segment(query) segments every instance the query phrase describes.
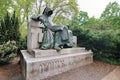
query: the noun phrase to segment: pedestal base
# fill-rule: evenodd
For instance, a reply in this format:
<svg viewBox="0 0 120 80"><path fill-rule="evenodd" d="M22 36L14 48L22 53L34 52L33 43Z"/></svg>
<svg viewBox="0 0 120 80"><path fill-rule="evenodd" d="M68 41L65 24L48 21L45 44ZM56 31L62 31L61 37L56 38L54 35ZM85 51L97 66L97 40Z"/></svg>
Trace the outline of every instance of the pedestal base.
<svg viewBox="0 0 120 80"><path fill-rule="evenodd" d="M23 77L24 79L22 80L41 80L49 77L52 76L56 75L69 70L72 69L85 65L89 64L93 62L93 55L91 51L87 51L83 52L66 54L62 55L64 54L59 54L58 52L58 55L52 56L47 57L35 58L28 53L27 50L22 50L21 53L22 53L21 56L21 64Z"/></svg>

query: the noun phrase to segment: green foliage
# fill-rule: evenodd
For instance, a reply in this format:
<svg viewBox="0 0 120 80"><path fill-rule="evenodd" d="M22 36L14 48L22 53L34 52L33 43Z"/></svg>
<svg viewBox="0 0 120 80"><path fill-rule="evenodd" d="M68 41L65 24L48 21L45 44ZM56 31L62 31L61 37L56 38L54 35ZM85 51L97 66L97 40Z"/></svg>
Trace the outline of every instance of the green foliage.
<svg viewBox="0 0 120 80"><path fill-rule="evenodd" d="M109 24L113 27L110 28L115 29L120 29L120 25L119 27L120 23L120 5L116 2L111 3L111 1L106 7L102 14L101 15L100 19L103 20L101 21Z"/></svg>
<svg viewBox="0 0 120 80"><path fill-rule="evenodd" d="M85 47L87 48L85 49L91 49L94 53L94 57L95 59L104 61L105 60L106 62L106 59L108 63L108 60L110 64L111 63L116 62L113 64L120 64L119 62L120 60L120 32L119 30L113 31L115 30L105 30L99 31L95 30L97 31L87 28L89 29L85 28L86 29L82 28L78 28L80 29L78 30L79 29L73 30L74 35L76 35L78 39L78 46Z"/></svg>
<svg viewBox="0 0 120 80"><path fill-rule="evenodd" d="M15 11L11 17L8 13L8 11L6 15L5 15L3 20L1 20L0 31L0 63L6 63L10 61L13 57L17 55L17 52L18 48L16 46L16 42L18 45L19 39L20 41L20 37L19 24L18 19L15 14Z"/></svg>
<svg viewBox="0 0 120 80"><path fill-rule="evenodd" d="M45 7L49 7L54 10L54 13L52 17L53 17L53 21L58 24L59 22L59 24L62 23L67 24L70 19L68 19L72 16L74 15L72 14L76 14L78 13L78 9L77 5L76 0L12 0L13 2L12 1L12 6L9 7L12 7L13 10L15 10L20 20L20 23L23 27L23 25L26 26L28 26L28 22L29 18L30 17L35 14L42 14L42 12ZM61 21L58 20L60 19ZM27 25L26 24L27 22Z"/></svg>
<svg viewBox="0 0 120 80"><path fill-rule="evenodd" d="M0 64L8 63L11 59L17 55L17 51L16 42L14 41L8 41L8 42L1 45L0 46Z"/></svg>
<svg viewBox="0 0 120 80"><path fill-rule="evenodd" d="M78 43L78 46L85 47L87 48L85 49L91 49L94 53L94 58L97 60L99 60L113 64L119 64L120 66L120 15L118 15L118 13L120 9L119 9L117 13L116 9L120 8L120 6L115 2L113 2L108 5L106 9L103 13L100 19L97 19L93 17L91 18L88 17L86 12L82 12L82 11L77 15L74 16L69 24L70 27L73 31L73 33L76 37L77 35L78 41L77 39ZM111 10L112 12L109 11Z"/></svg>
<svg viewBox="0 0 120 80"><path fill-rule="evenodd" d="M49 4L50 6L48 7L51 7L54 11L53 17L53 21L57 24L62 24L60 23L64 24L68 24L68 21L70 21L70 19L73 15L74 13L76 15L78 13L78 9L76 0L52 0ZM50 5L53 3L53 6ZM49 0L45 0L47 1Z"/></svg>
<svg viewBox="0 0 120 80"><path fill-rule="evenodd" d="M88 13L83 11L79 11L81 12L77 15L73 16L71 22L68 24L72 27L69 28L74 29L79 29L80 27L87 28L93 28L94 29L95 27L96 26L97 27L100 21L100 20L93 17L91 18L88 17ZM94 26L94 27L93 27L93 26Z"/></svg>
<svg viewBox="0 0 120 80"><path fill-rule="evenodd" d="M27 49L27 28L26 28L22 26L21 25L20 30L21 36L19 42L17 42L17 45L19 49L18 50L18 51Z"/></svg>
<svg viewBox="0 0 120 80"><path fill-rule="evenodd" d="M27 28L23 26L20 26L20 29L19 29L21 36L22 39L26 37L27 35Z"/></svg>
<svg viewBox="0 0 120 80"><path fill-rule="evenodd" d="M20 37L19 26L18 18L16 17L15 13L15 11L11 17L8 13L5 15L3 20L1 20L0 34L0 44L4 44L2 43L9 41L7 40L12 40L19 41Z"/></svg>
<svg viewBox="0 0 120 80"><path fill-rule="evenodd" d="M116 2L111 3L111 1L106 7L102 14L101 15L101 19L106 19L110 17L111 16L120 16L120 5Z"/></svg>
<svg viewBox="0 0 120 80"><path fill-rule="evenodd" d="M24 38L21 38L17 44L18 48L18 52L19 54L20 50L26 50L27 48L27 37L22 37Z"/></svg>
<svg viewBox="0 0 120 80"><path fill-rule="evenodd" d="M33 12L32 13L33 3L37 0L12 0L12 5L9 7L12 7L13 10L15 10L17 15L19 19L20 25L23 25L24 23L24 26L28 26L28 20L30 16Z"/></svg>
<svg viewBox="0 0 120 80"><path fill-rule="evenodd" d="M0 19L2 19L8 10L10 5L12 4L12 2L11 4L12 0L0 0Z"/></svg>

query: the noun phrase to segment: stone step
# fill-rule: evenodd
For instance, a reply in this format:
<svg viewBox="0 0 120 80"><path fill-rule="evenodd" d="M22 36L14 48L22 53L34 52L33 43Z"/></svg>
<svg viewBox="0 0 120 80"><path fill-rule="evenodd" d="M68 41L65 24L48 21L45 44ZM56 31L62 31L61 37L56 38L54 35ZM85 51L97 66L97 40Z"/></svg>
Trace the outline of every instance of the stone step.
<svg viewBox="0 0 120 80"><path fill-rule="evenodd" d="M89 64L93 62L93 53L90 51L79 52L75 51L78 53L68 54L64 54L66 55L61 54L54 56L50 56L38 58L38 57L36 58L29 54L26 50L22 50L21 53L22 53L21 58L21 64L23 77L24 79L22 80L41 80L55 75L59 74L63 72L65 72L71 69L77 68L81 66L83 66Z"/></svg>
<svg viewBox="0 0 120 80"><path fill-rule="evenodd" d="M120 80L120 67L115 68L112 72L111 72L102 79L103 80Z"/></svg>
<svg viewBox="0 0 120 80"><path fill-rule="evenodd" d="M37 49L33 49L31 55L33 55L35 57L48 57L46 56L50 57L51 56L62 55L60 54L64 55L69 54L80 53L88 51L84 49L86 48L66 48L64 49L60 50L62 51L57 52L57 51L53 49L45 50Z"/></svg>

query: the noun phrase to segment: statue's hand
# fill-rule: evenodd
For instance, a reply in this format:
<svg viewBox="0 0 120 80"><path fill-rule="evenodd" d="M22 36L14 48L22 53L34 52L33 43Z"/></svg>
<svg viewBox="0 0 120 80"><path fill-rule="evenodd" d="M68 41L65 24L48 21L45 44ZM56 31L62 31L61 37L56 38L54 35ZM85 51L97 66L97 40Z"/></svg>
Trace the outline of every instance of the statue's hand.
<svg viewBox="0 0 120 80"><path fill-rule="evenodd" d="M37 19L42 23L44 23L44 20L40 17Z"/></svg>
<svg viewBox="0 0 120 80"><path fill-rule="evenodd" d="M58 31L62 31L64 27L62 26L54 25L53 27L52 25L52 30L56 32Z"/></svg>
<svg viewBox="0 0 120 80"><path fill-rule="evenodd" d="M35 21L40 21L40 24L44 22L44 21L41 15L34 15L30 18Z"/></svg>
<svg viewBox="0 0 120 80"><path fill-rule="evenodd" d="M61 28L59 29L62 30L63 30L64 26L62 25L61 25L57 27Z"/></svg>
<svg viewBox="0 0 120 80"><path fill-rule="evenodd" d="M63 30L63 26L60 26L60 30Z"/></svg>

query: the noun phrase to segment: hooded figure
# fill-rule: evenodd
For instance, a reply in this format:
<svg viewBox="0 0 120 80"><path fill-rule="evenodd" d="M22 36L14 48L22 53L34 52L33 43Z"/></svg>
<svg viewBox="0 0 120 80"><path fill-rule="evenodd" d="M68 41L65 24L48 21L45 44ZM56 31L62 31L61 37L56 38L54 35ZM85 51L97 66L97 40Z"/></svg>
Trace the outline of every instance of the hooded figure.
<svg viewBox="0 0 120 80"><path fill-rule="evenodd" d="M44 49L48 49L53 48L57 50L60 50L65 47L72 47L73 45L73 40L72 31L68 30L67 26L61 25L60 26L53 23L51 19L51 15L53 14L53 10L49 9L51 8L46 7L43 12L42 15L40 15L32 17L33 20L37 21L41 21L42 22L44 26L43 30L44 34L42 43L41 48Z"/></svg>

